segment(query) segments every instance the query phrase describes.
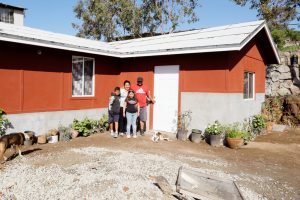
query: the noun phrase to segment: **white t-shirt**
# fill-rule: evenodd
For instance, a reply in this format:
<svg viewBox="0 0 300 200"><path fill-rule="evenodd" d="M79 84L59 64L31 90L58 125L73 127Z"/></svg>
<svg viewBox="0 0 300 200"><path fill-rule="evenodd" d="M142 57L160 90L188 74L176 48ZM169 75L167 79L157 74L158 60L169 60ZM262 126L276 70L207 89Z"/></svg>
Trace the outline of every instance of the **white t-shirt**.
<svg viewBox="0 0 300 200"><path fill-rule="evenodd" d="M123 88L121 88L120 91L120 106L123 107L124 107L125 100L128 94L128 91Z"/></svg>

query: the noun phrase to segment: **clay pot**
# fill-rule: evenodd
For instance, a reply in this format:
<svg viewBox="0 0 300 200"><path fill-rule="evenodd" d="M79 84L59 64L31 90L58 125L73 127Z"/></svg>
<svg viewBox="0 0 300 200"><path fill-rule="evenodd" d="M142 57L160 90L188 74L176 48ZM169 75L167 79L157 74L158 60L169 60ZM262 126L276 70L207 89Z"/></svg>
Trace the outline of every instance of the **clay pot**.
<svg viewBox="0 0 300 200"><path fill-rule="evenodd" d="M71 138L73 139L77 137L78 137L79 133L77 130L71 129Z"/></svg>
<svg viewBox="0 0 300 200"><path fill-rule="evenodd" d="M241 138L230 138L226 137L227 145L228 143L229 148L236 149L240 148L243 144L244 142L245 141Z"/></svg>
<svg viewBox="0 0 300 200"><path fill-rule="evenodd" d="M24 143L25 146L31 146L33 142L32 140L25 140Z"/></svg>
<svg viewBox="0 0 300 200"><path fill-rule="evenodd" d="M45 144L47 141L47 139L45 135L40 135L42 136L38 136L37 139L37 143L41 144Z"/></svg>
<svg viewBox="0 0 300 200"><path fill-rule="evenodd" d="M200 143L202 139L201 131L197 129L192 129L191 137L190 138L193 143Z"/></svg>
<svg viewBox="0 0 300 200"><path fill-rule="evenodd" d="M267 122L267 133L268 133L272 132L273 124L273 122Z"/></svg>

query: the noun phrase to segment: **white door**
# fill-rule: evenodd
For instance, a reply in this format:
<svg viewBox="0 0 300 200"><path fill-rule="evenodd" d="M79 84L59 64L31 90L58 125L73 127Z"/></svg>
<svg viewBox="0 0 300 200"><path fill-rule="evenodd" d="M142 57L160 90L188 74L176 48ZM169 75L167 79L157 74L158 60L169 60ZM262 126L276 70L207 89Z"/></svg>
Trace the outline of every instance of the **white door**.
<svg viewBox="0 0 300 200"><path fill-rule="evenodd" d="M154 105L153 116L153 129L159 131L176 132L177 128L178 112L178 103L179 81L179 66L156 66L154 73L154 95L156 102Z"/></svg>

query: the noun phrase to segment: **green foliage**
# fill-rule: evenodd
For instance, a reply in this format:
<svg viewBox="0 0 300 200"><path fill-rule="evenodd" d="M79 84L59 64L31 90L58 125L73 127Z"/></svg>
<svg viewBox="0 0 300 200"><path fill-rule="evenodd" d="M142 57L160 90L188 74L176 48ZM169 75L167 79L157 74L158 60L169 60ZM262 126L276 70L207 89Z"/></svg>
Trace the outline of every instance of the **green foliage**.
<svg viewBox="0 0 300 200"><path fill-rule="evenodd" d="M279 49L283 51L295 51L299 49L300 49L300 46L298 45L294 45L285 47L286 40L290 40L291 42L295 42L300 41L300 31L292 30L293 29L282 28L280 29L276 28L271 31L272 36Z"/></svg>
<svg viewBox="0 0 300 200"><path fill-rule="evenodd" d="M190 124L192 117L191 118L192 111L188 110L190 111L187 111L183 112L178 115L178 129L181 130L187 130Z"/></svg>
<svg viewBox="0 0 300 200"><path fill-rule="evenodd" d="M102 128L107 129L109 127L108 120L108 114L103 114L101 118L100 117L99 126Z"/></svg>
<svg viewBox="0 0 300 200"><path fill-rule="evenodd" d="M11 124L9 120L5 117L5 111L4 113L3 109L0 108L0 136L4 135L7 129Z"/></svg>
<svg viewBox="0 0 300 200"><path fill-rule="evenodd" d="M60 125L59 125L58 129L59 133L59 140L62 141L69 141L71 138L71 128L69 127L64 126Z"/></svg>
<svg viewBox="0 0 300 200"><path fill-rule="evenodd" d="M297 10L300 6L299 0L233 0L235 3L241 6L244 6L249 3L251 9L255 9L258 13L258 17L259 17L266 20L268 24L271 29L275 28L286 27L291 21L295 20L299 21L300 19L299 13Z"/></svg>
<svg viewBox="0 0 300 200"><path fill-rule="evenodd" d="M133 0L113 0L107 1L93 0L95 1L87 0L80 0L75 7L74 10L76 17L82 21L82 25L74 24L72 26L79 31L77 35L81 37L91 38L99 40L104 39L107 41L112 41L116 38L118 38L122 35L131 35L135 38L143 37L143 33L150 33L150 35L154 35L160 29L161 33L174 31L180 22L187 21L189 24L198 20L194 10L198 5L198 0L158 0L154 1L144 0L139 1Z"/></svg>
<svg viewBox="0 0 300 200"><path fill-rule="evenodd" d="M98 125L99 127L99 121L86 118L81 121L80 121L76 119L73 120L72 127L73 129L78 131L81 135L86 137L93 133L93 129L95 129Z"/></svg>
<svg viewBox="0 0 300 200"><path fill-rule="evenodd" d="M225 136L231 138L244 138L242 139L247 140L249 136L248 132L244 128L240 123L235 123L233 124L228 125L224 128L225 132Z"/></svg>
<svg viewBox="0 0 300 200"><path fill-rule="evenodd" d="M252 119L252 124L253 128L259 130L257 131L261 131L262 129L266 128L266 120L264 116L262 115L254 115Z"/></svg>
<svg viewBox="0 0 300 200"><path fill-rule="evenodd" d="M209 124L207 128L205 129L205 133L209 135L221 135L224 131L224 127L217 121L216 120L213 124Z"/></svg>

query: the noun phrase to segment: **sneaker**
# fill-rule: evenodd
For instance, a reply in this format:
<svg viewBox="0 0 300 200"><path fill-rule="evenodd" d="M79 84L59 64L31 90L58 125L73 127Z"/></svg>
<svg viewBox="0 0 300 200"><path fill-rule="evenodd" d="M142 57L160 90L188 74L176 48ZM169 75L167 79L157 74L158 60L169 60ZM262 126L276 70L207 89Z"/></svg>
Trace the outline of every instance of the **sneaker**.
<svg viewBox="0 0 300 200"><path fill-rule="evenodd" d="M111 136L114 136L114 132L112 131L110 131Z"/></svg>
<svg viewBox="0 0 300 200"><path fill-rule="evenodd" d="M129 139L132 137L128 134L127 137Z"/></svg>
<svg viewBox="0 0 300 200"><path fill-rule="evenodd" d="M122 132L118 135L123 136L124 136L124 133Z"/></svg>
<svg viewBox="0 0 300 200"><path fill-rule="evenodd" d="M118 133L116 132L115 132L113 137L116 138L118 137Z"/></svg>
<svg viewBox="0 0 300 200"><path fill-rule="evenodd" d="M137 135L135 134L133 134L133 138L137 138Z"/></svg>

